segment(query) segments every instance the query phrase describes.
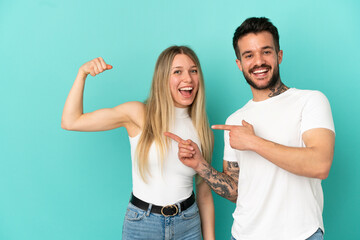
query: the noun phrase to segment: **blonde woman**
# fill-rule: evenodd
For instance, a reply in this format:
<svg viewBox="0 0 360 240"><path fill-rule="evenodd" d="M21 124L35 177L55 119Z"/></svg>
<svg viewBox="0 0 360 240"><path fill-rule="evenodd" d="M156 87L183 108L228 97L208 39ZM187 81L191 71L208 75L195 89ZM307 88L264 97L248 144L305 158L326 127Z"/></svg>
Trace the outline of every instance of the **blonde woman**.
<svg viewBox="0 0 360 240"><path fill-rule="evenodd" d="M207 116L205 110L205 97L203 77L199 61L195 53L190 48L183 46L172 46L163 51L160 55L156 63L152 84L149 96L145 103L139 102L127 102L110 109L102 109L87 113L83 113L83 92L86 78L89 74L93 76L113 68L101 58L94 59L81 66L72 88L65 103L62 119L62 128L75 131L101 131L125 127L129 136L131 146L133 191L123 225L123 240L130 239L201 239L201 235L205 240L215 239L214 228L214 207L211 191L207 184L201 179L196 179L196 201L193 191L193 180L196 172L179 161L178 156L178 148L177 143L164 136L164 132L170 131L185 139L190 139L201 147L202 154L206 160L210 162L213 148L213 136L208 124Z"/></svg>

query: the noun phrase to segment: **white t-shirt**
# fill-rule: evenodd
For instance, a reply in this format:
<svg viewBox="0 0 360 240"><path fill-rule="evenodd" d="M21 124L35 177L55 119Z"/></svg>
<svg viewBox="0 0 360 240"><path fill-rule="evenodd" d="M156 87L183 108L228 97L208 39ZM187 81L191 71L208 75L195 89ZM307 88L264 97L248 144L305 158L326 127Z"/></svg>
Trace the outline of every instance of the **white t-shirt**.
<svg viewBox="0 0 360 240"><path fill-rule="evenodd" d="M231 148L229 141L229 132L225 131L224 136L225 140L224 161L237 161L239 165L238 197L234 214L233 212L234 222L232 228L232 235L238 240L290 240L303 240L310 236L319 228L324 229L322 217L323 205L323 194L320 179L311 178L295 175L279 167L252 151L241 151ZM330 106L328 100L321 92L292 88L279 95L260 102L249 101L245 106L234 113L227 119L226 124L233 125L242 125L242 119L254 126L255 134L260 137L289 147L305 147L302 136L305 131L315 128L325 128L335 131Z"/></svg>
<svg viewBox="0 0 360 240"><path fill-rule="evenodd" d="M193 178L196 172L193 169L186 166L178 159L178 142L171 140L167 156L165 156L163 168L161 170L161 164L155 144L150 147L149 156L149 171L152 176L147 176L147 183L144 182L139 174L138 167L134 158L137 145L141 134L139 134L132 138L130 137L132 164L133 194L138 198L149 203L162 206L173 204L186 199L191 196L193 189ZM174 127L169 131L184 139L190 139L197 144L201 146L195 127L193 125L191 118L189 117L187 108L175 108L175 122Z"/></svg>

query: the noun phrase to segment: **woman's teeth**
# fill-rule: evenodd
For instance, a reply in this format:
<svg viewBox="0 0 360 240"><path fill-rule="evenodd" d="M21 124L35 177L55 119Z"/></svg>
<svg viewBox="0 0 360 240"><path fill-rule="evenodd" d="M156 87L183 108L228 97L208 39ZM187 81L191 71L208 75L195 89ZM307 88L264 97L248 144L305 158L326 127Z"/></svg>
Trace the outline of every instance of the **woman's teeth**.
<svg viewBox="0 0 360 240"><path fill-rule="evenodd" d="M194 88L190 87L183 87L185 88L181 88L178 90L183 91L190 91Z"/></svg>
<svg viewBox="0 0 360 240"><path fill-rule="evenodd" d="M184 88L180 88L179 91L180 92L182 96L186 97L190 97L193 89L192 87L182 87Z"/></svg>

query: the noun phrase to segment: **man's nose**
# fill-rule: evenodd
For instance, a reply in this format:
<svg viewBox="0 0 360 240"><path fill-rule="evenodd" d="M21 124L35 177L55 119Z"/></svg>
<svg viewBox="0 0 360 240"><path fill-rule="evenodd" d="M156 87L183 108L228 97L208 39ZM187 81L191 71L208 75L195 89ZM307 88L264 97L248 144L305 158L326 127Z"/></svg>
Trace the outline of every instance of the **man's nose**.
<svg viewBox="0 0 360 240"><path fill-rule="evenodd" d="M260 66L265 63L265 60L263 55L261 54L256 54L255 57L254 61L255 65Z"/></svg>

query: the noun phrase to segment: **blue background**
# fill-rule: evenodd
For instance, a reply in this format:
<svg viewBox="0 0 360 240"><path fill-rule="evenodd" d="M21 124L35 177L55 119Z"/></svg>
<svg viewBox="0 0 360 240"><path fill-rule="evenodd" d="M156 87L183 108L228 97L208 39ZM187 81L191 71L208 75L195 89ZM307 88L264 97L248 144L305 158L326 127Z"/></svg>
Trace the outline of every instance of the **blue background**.
<svg viewBox="0 0 360 240"><path fill-rule="evenodd" d="M0 189L0 240L77 240L120 239L123 219L131 189L131 167L129 143L125 129L94 133L70 132L60 129L60 123L63 105L80 66L90 59L101 56L115 68L94 78L89 77L85 91L84 110L89 111L106 107L113 107L126 101L145 100L148 93L156 59L162 50L173 44L188 45L194 49L200 58L206 81L207 109L211 124L221 124L233 112L239 108L251 98L251 92L236 64L231 42L234 29L250 16L267 16L278 27L280 34L280 45L284 52L283 62L280 66L282 79L285 84L291 87L320 90L327 96L331 104L337 133L334 161L329 178L323 181L325 199L324 220L327 240L348 239L360 239L359 219L360 215L360 173L359 123L360 15L360 3L355 0L329 1L321 0L287 1L283 0L235 1L203 1L189 0L175 1L155 0L149 1L77 0L24 0L10 1L0 0L0 7ZM216 210L216 239L229 239L234 204L214 194ZM223 133L219 131L215 133L214 167L222 171Z"/></svg>

